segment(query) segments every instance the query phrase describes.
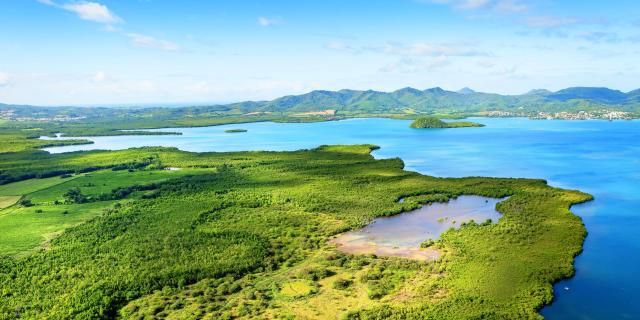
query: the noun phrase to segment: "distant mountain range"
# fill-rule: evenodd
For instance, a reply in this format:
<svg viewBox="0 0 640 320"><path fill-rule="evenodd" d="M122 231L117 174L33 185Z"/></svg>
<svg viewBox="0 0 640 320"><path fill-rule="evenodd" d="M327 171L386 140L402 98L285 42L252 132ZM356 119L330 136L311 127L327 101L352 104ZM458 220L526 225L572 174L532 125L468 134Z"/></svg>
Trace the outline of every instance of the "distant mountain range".
<svg viewBox="0 0 640 320"><path fill-rule="evenodd" d="M145 113L152 109L169 117L185 113L193 115L210 112L253 113L257 112L290 113L300 113L327 110L334 110L343 115L355 114L408 113L418 112L423 113L471 113L487 111L507 111L524 113L565 111L569 112L603 110L604 109L640 113L640 89L625 93L620 91L607 88L587 87L573 87L553 92L541 89L531 91L521 95L505 95L477 92L469 88L464 88L458 91L448 91L438 87L422 90L408 87L391 92L348 90L331 91L317 90L305 94L285 96L269 101L250 101L220 105L176 108L150 108L118 111L128 113ZM4 105L0 104L0 109L13 108L15 112L22 113L31 112L42 113L55 112L51 108ZM75 115L85 113L80 108L64 107L65 113ZM94 112L109 113L108 108L92 108Z"/></svg>
<svg viewBox="0 0 640 320"><path fill-rule="evenodd" d="M608 88L580 87L567 88L556 92L545 90L533 90L523 95L505 95L477 92L469 88L464 88L456 92L448 91L438 87L422 90L408 87L391 92L349 90L331 91L319 90L300 95L285 96L271 101L253 101L229 104L217 107L229 111L254 112L258 111L271 112L306 112L330 109L346 112L390 112L410 109L420 112L474 112L496 110L549 111L547 112L607 109L634 112L640 111L640 89L626 93Z"/></svg>

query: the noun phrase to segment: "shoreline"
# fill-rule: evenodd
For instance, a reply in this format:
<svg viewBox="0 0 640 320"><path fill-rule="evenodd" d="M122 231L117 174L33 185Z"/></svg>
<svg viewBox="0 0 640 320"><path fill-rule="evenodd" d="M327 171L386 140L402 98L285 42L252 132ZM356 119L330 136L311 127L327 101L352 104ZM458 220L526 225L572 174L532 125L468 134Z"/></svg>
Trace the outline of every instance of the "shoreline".
<svg viewBox="0 0 640 320"><path fill-rule="evenodd" d="M533 180L515 179L466 178L450 180L461 189L451 190L456 193L461 191L488 196L497 196L491 186L500 188L502 197L513 194L513 199L527 200L526 196L517 191L532 192L530 196L536 196L545 202L525 201L525 208L538 212L524 221L517 217L518 208L511 205L519 204L519 200L506 200L516 202L503 204L497 210L507 216L520 219L516 222L524 227L529 226L527 230L535 231L549 219L559 219L564 223L544 232L547 237L551 237L553 248L541 247L545 239L537 239L528 247L534 251L555 249L552 262L553 269L559 272L538 280L534 283L544 285L551 285L573 274L575 270L573 266L575 258L571 260L571 273L567 273L569 256L574 257L580 251L575 251L578 247L582 248L586 231L583 224L571 223L580 218L572 213L567 215L563 208L571 203L588 200L585 194L576 191L557 189ZM447 254L447 261L432 261L437 264L451 265L452 269L448 269L442 281L451 292L457 292L459 288L456 280L468 277L479 277L485 279L483 274L478 275L467 259L490 250L495 238L492 234L506 236L504 250L490 251L499 257L487 266L488 270L498 272L505 267L514 268L519 279L530 272L540 272L549 266L542 268L542 261L531 264L529 257L520 255L518 238L512 233L507 233L499 227L491 225L486 227L471 226L442 235L443 247ZM335 155L337 151L343 151L345 155L353 158L354 163L361 164L365 159L367 166L387 164L389 167L380 168L381 173L391 170L403 171L400 160L375 160L371 154L372 146L332 146L317 148L314 152L325 152L337 161L343 161L343 157ZM406 203L401 204L397 201L412 190L426 192L433 189L428 185L441 183L439 179L433 180L425 175L405 173L406 186L397 185L394 195L389 198L389 210L398 213L402 212ZM546 304L536 298L523 300L532 307ZM430 259L435 258L436 251L426 251L421 254ZM255 161L260 161L262 153L243 153L255 157ZM460 243L473 250L468 254L460 250ZM377 216L387 216L390 212L370 211ZM469 289L484 288L480 282L475 282ZM217 154L199 152L192 155L203 154L215 158ZM291 156L291 152L279 152L282 157ZM162 152L172 153L181 151L167 149ZM562 198L552 197L559 192L563 194ZM176 164L167 162L168 166L180 167ZM569 236L569 243L560 240ZM387 259L379 259L380 263L386 263ZM313 172L316 168L312 166L308 168ZM351 272L347 268L339 272ZM431 282L430 278L419 278ZM311 160L314 153L308 153ZM526 191L533 187L536 191ZM490 308L480 304L478 307ZM352 258L353 262L361 258ZM408 254L415 254L415 249ZM176 158L168 155L168 159Z"/></svg>

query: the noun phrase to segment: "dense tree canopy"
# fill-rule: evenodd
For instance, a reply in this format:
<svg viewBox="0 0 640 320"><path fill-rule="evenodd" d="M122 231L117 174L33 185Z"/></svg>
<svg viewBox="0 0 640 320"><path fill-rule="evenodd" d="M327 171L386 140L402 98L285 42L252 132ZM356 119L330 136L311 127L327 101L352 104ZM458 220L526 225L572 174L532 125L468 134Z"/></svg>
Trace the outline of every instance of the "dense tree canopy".
<svg viewBox="0 0 640 320"><path fill-rule="evenodd" d="M170 148L144 148L115 151L99 151L52 155L38 152L0 154L0 195L18 195L30 201L31 207L16 205L0 210L0 319L79 318L270 318L304 317L321 319L343 316L353 319L423 318L537 318L537 309L552 300L552 283L573 273L573 257L580 252L586 232L580 219L568 211L572 204L591 199L587 194L548 187L543 180L478 178L442 179L405 171L400 159L374 160L369 153L373 146L324 146L316 149L288 152L190 153ZM370 256L354 256L340 253L327 240L346 230L364 226L375 217L391 215L417 208L422 204L465 194L510 198L497 206L503 217L497 224L469 224L446 233L433 245L443 252L440 260L428 262ZM166 167L181 168L176 171L162 170Z"/></svg>

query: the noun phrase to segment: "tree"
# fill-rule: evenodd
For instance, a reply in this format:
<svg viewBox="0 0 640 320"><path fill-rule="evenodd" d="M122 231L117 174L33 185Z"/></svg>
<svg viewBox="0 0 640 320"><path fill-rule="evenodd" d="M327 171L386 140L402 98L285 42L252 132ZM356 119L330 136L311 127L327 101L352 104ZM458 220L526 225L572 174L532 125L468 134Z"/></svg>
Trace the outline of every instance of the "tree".
<svg viewBox="0 0 640 320"><path fill-rule="evenodd" d="M74 188L69 190L62 196L65 198L65 202L68 203L83 203L87 202L87 197L81 193L80 189L78 188Z"/></svg>
<svg viewBox="0 0 640 320"><path fill-rule="evenodd" d="M27 199L21 199L19 203L20 205L25 207L29 207L33 206L33 202L32 204L31 200Z"/></svg>

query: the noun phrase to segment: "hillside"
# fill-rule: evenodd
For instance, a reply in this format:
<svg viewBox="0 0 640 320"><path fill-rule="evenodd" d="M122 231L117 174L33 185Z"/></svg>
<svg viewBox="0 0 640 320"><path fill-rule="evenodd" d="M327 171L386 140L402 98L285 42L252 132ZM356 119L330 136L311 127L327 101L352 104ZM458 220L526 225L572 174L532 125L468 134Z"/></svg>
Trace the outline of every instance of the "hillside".
<svg viewBox="0 0 640 320"><path fill-rule="evenodd" d="M423 90L407 87L391 92L348 90L331 91L317 90L305 94L285 96L269 101L250 101L221 105L188 106L184 107L157 107L145 108L133 106L128 108L84 107L47 107L8 105L0 104L0 121L10 120L11 125L0 126L0 130L15 126L30 130L30 135L50 135L57 132L65 132L68 136L109 135L125 134L122 129L158 128L200 126L263 121L298 122L321 121L359 117L381 117L414 118L419 115L428 115L444 117L462 117L471 115L486 116L519 116L536 118L585 119L595 118L610 119L621 119L638 118L640 114L640 89L626 93L616 90L604 88L574 87L552 92L542 89L533 90L521 95L504 95L480 92L465 88L457 92L445 90L439 87ZM132 134L158 134L154 132L139 131Z"/></svg>
<svg viewBox="0 0 640 320"><path fill-rule="evenodd" d="M52 113L59 115L63 114L69 117L85 117L95 114L103 116L110 113L121 114L143 114L152 112L167 117L177 116L187 114L193 115L209 112L265 112L288 113L316 111L331 109L344 112L368 112L377 113L399 111L408 108L422 112L450 112L455 113L493 110L556 111L575 111L601 108L640 112L640 89L625 93L607 88L585 87L574 87L552 92L542 89L536 89L521 95L505 95L477 92L469 88L464 88L456 92L445 90L439 87L423 90L407 87L392 92L349 90L345 89L337 91L316 90L305 94L284 96L270 101L248 101L222 105L201 106L172 108L146 108L128 109L61 107L42 107L0 104L0 110L11 110L18 116L48 115Z"/></svg>
<svg viewBox="0 0 640 320"><path fill-rule="evenodd" d="M544 111L551 112L588 110L605 108L628 111L640 111L639 90L626 93L606 88L575 87L552 92L545 90L534 90L521 95L506 95L478 92L465 88L457 92L445 90L439 87L422 90L408 87L391 92L347 90L333 91L314 91L300 95L285 96L271 101L259 102L246 102L231 104L224 107L228 110L275 112L303 112L330 109L346 112L391 112L409 108L422 112L474 112L494 110L521 110L531 112Z"/></svg>

